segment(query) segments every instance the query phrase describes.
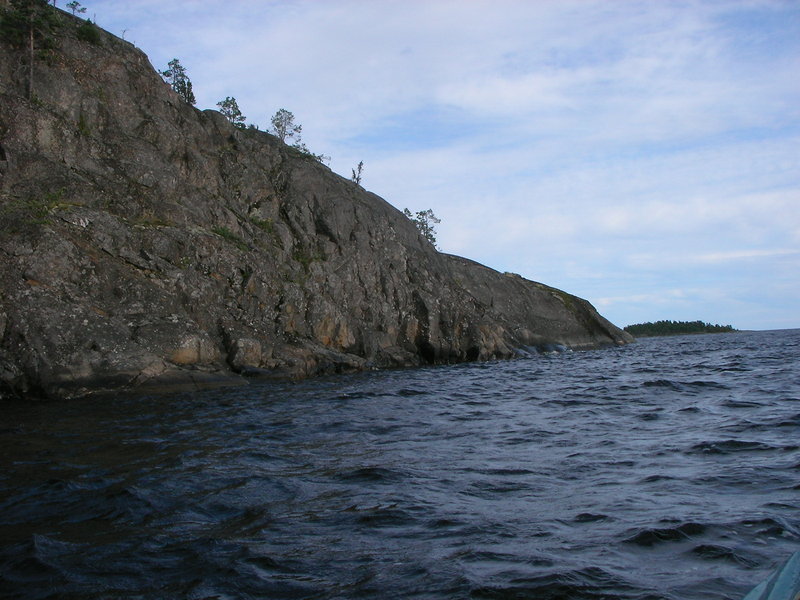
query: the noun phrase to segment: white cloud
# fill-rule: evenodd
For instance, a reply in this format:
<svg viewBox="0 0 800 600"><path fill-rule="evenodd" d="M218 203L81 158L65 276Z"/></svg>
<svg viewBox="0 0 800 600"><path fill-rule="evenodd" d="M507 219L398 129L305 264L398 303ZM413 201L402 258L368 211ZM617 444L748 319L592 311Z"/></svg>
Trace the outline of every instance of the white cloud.
<svg viewBox="0 0 800 600"><path fill-rule="evenodd" d="M660 290L656 293L644 294L636 294L627 296L605 297L597 299L597 306L602 307L608 306L619 303L652 304L650 305L672 305L677 300L683 300L695 294L705 292L705 290L690 290L675 288Z"/></svg>
<svg viewBox="0 0 800 600"><path fill-rule="evenodd" d="M716 263L747 260L754 259L769 259L795 256L800 257L800 249L780 249L758 250L749 249L743 250L713 253L696 256L696 261L704 263Z"/></svg>

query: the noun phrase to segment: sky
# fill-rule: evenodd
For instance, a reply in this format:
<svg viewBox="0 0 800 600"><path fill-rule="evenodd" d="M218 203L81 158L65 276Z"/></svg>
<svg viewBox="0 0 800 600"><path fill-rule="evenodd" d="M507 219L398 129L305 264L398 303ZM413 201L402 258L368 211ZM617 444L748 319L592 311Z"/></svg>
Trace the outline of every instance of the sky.
<svg viewBox="0 0 800 600"><path fill-rule="evenodd" d="M465 256L498 270L512 272L586 298L617 326L666 319L730 324L739 329L800 328L800 3L796 0L169 0L86 0L87 17L141 48L160 71L178 57L192 82L198 108L213 108L228 95L235 98L247 122L268 130L271 116L282 107L293 113L311 152L330 156L329 168L346 177L363 160L362 185L400 209L431 210L441 219L436 235L441 251Z"/></svg>

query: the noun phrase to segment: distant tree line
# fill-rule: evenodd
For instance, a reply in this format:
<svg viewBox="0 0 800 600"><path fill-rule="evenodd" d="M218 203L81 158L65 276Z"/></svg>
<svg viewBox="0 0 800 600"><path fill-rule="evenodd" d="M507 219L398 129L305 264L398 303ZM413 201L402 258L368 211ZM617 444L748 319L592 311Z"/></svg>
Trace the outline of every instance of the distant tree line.
<svg viewBox="0 0 800 600"><path fill-rule="evenodd" d="M713 333L723 333L737 331L730 325L722 325L706 323L702 321L680 321L662 320L660 321L635 324L624 327L625 331L636 337L649 337L690 334Z"/></svg>

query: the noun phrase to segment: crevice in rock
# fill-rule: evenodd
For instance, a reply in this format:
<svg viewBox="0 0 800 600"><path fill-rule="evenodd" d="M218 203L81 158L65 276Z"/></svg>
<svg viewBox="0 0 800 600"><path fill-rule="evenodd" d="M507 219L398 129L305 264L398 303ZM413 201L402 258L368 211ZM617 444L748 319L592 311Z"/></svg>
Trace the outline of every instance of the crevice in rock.
<svg viewBox="0 0 800 600"><path fill-rule="evenodd" d="M436 351L433 345L426 339L418 338L415 342L419 355L426 363L431 364L435 363Z"/></svg>

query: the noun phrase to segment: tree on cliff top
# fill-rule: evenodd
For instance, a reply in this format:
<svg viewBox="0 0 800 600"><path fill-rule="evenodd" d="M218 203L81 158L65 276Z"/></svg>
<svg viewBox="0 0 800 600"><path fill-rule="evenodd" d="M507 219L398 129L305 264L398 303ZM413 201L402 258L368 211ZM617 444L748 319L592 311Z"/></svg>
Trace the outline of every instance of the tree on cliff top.
<svg viewBox="0 0 800 600"><path fill-rule="evenodd" d="M405 207L403 214L413 222L421 234L435 247L437 247L436 233L434 223L438 224L442 221L435 216L431 208L423 211L419 211L413 214Z"/></svg>
<svg viewBox="0 0 800 600"><path fill-rule="evenodd" d="M298 144L301 143L300 136L302 129L302 125L295 125L293 113L285 109L280 108L271 119L272 129L275 135L285 142L289 139L294 139Z"/></svg>
<svg viewBox="0 0 800 600"><path fill-rule="evenodd" d="M168 69L160 73L170 85L175 92L188 103L192 105L196 103L195 97L192 90L192 84L186 73L186 69L182 66L176 57L168 63Z"/></svg>
<svg viewBox="0 0 800 600"><path fill-rule="evenodd" d="M66 7L72 11L73 16L76 16L77 13L85 13L87 9L81 6L81 3L74 0L66 4Z"/></svg>
<svg viewBox="0 0 800 600"><path fill-rule="evenodd" d="M57 12L50 7L47 0L9 0L5 8L0 9L0 35L14 46L26 48L27 53L27 87L26 91L28 99L32 101L34 94L34 66L37 56L46 55L56 47L54 34L60 23Z"/></svg>
<svg viewBox="0 0 800 600"><path fill-rule="evenodd" d="M362 177L363 165L363 161L360 161L355 169L351 169L352 171L352 175L351 180L358 185L360 185Z"/></svg>
<svg viewBox="0 0 800 600"><path fill-rule="evenodd" d="M245 129L245 121L246 117L242 115L241 110L239 109L237 101L232 97L227 97L222 101L217 103L221 113L224 116L236 127L240 129Z"/></svg>
<svg viewBox="0 0 800 600"><path fill-rule="evenodd" d="M301 139L300 135L302 130L302 125L295 125L293 113L283 108L277 111L271 120L272 126L272 133L281 139L282 142L287 143L290 138L294 140L292 147L302 153L313 158L322 163L330 160L330 157L323 154L316 154L311 151Z"/></svg>

